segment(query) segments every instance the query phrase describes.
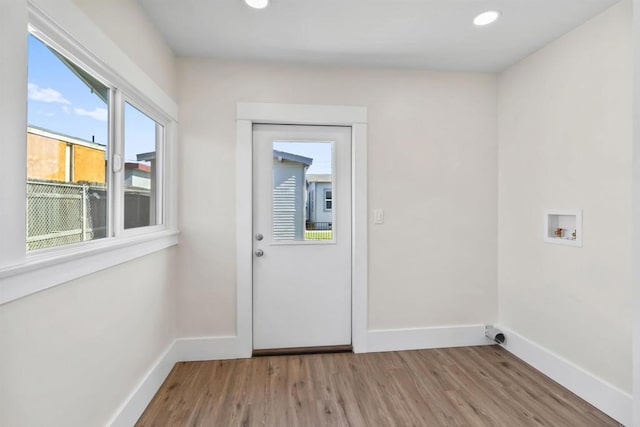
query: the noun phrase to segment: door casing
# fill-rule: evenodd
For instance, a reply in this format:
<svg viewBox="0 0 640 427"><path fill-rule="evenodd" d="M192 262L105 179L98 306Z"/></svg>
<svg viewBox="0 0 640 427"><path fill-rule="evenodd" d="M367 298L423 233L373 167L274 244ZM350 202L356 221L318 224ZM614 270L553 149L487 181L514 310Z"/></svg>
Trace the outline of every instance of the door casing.
<svg viewBox="0 0 640 427"><path fill-rule="evenodd" d="M252 166L252 152L253 124L284 124L350 126L352 130L351 162L352 189L352 343L354 352L367 352L367 240L368 235L367 184L367 108L363 107L290 104L237 103L236 148L236 253L237 265L236 352L239 357L251 357L253 347L252 314L252 288L253 244L252 221L253 209Z"/></svg>

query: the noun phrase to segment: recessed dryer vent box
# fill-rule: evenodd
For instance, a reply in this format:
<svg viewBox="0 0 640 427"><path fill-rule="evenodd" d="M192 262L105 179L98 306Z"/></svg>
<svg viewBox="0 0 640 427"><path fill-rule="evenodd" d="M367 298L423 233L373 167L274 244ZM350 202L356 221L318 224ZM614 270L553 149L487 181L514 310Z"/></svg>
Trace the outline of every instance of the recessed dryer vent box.
<svg viewBox="0 0 640 427"><path fill-rule="evenodd" d="M549 210L544 212L544 242L548 243L572 246L578 247L582 247L582 210Z"/></svg>

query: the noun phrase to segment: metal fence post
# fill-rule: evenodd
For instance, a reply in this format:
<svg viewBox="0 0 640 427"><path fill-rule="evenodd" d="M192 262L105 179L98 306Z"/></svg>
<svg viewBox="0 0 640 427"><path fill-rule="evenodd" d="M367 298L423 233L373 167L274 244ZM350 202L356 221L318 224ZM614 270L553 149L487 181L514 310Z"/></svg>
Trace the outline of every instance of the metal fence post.
<svg viewBox="0 0 640 427"><path fill-rule="evenodd" d="M88 187L85 183L82 186L82 226L81 224L82 230L82 241L87 241L87 216L88 209L87 205L88 199Z"/></svg>

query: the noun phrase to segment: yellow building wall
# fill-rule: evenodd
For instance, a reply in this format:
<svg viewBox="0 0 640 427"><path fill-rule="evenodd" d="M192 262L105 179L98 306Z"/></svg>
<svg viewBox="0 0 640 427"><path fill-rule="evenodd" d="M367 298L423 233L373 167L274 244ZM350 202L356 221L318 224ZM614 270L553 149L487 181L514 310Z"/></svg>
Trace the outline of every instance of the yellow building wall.
<svg viewBox="0 0 640 427"><path fill-rule="evenodd" d="M87 182L104 184L106 180L105 161L105 151L59 140L27 132L27 178L65 182L67 161L66 150L67 145L72 146L71 153L73 160L71 164L71 173L70 182Z"/></svg>
<svg viewBox="0 0 640 427"><path fill-rule="evenodd" d="M66 143L48 138L38 135L27 133L27 177L30 179L37 179L61 181L65 182L66 151Z"/></svg>
<svg viewBox="0 0 640 427"><path fill-rule="evenodd" d="M85 181L93 183L105 183L105 153L104 151L77 145L73 146L74 163L73 164L73 175L72 179L74 182Z"/></svg>

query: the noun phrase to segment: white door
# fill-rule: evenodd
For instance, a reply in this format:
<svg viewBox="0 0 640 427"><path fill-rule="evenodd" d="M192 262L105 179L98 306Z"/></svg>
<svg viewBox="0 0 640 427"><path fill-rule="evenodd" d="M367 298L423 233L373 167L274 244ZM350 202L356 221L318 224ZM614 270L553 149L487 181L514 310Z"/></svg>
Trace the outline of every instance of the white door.
<svg viewBox="0 0 640 427"><path fill-rule="evenodd" d="M345 345L351 345L351 127L283 125L253 125L253 234L254 238L253 287L253 348L257 350Z"/></svg>

